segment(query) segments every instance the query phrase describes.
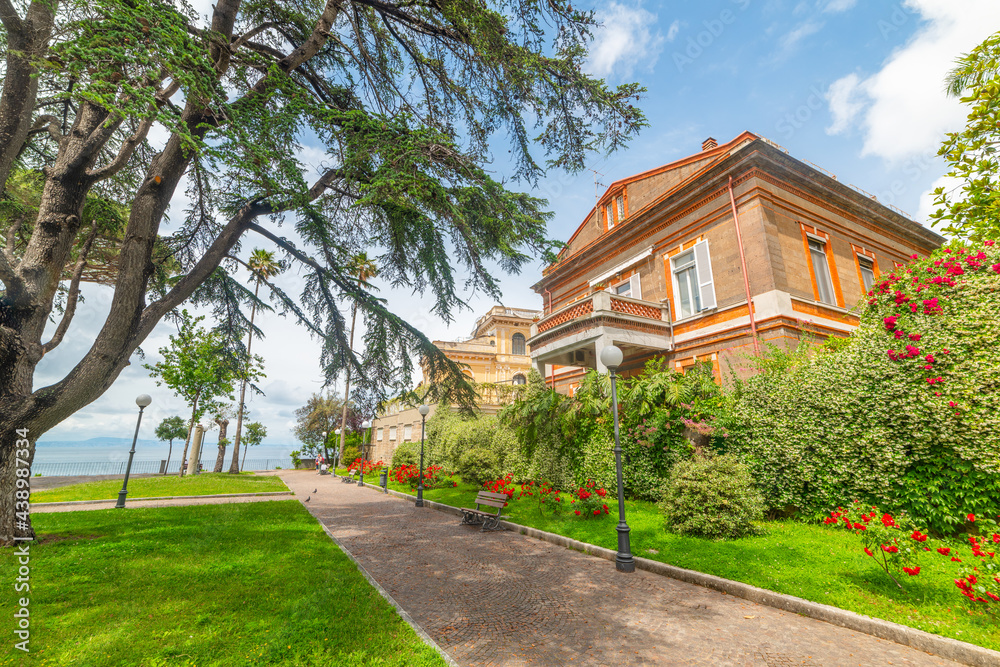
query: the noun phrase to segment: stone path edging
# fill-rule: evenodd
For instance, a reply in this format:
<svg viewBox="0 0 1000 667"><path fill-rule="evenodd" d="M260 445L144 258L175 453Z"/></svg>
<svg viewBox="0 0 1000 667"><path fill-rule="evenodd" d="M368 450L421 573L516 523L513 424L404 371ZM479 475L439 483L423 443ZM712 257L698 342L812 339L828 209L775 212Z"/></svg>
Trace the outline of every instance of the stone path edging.
<svg viewBox="0 0 1000 667"><path fill-rule="evenodd" d="M265 492L253 493L219 494L200 495L132 498L127 498L127 504L137 502L188 499L215 498L250 497L275 496L285 496L292 497L293 493L289 490L284 492ZM63 501L36 503L31 503L29 507L34 508L96 504L112 502L117 502L116 497L112 499L73 501Z"/></svg>
<svg viewBox="0 0 1000 667"><path fill-rule="evenodd" d="M766 590L750 585L636 556L636 567L650 572L732 595L760 604L806 616L848 629L884 639L974 667L1000 667L1000 652L957 640L925 632L899 624L866 616L832 606ZM506 529L557 545L611 561L615 559L615 551L563 536L505 521L500 522ZM460 508L424 499L425 507L461 516ZM387 493L413 502L415 496L389 489ZM383 487L365 483L365 486L381 492Z"/></svg>
<svg viewBox="0 0 1000 667"><path fill-rule="evenodd" d="M345 546L341 541L337 539L326 525L320 520L316 519L324 531L335 543L346 556L354 563L365 578L389 604L393 606L396 611L424 642L437 652L450 667L460 667L457 662L434 641L430 636L398 603L370 574L357 559Z"/></svg>

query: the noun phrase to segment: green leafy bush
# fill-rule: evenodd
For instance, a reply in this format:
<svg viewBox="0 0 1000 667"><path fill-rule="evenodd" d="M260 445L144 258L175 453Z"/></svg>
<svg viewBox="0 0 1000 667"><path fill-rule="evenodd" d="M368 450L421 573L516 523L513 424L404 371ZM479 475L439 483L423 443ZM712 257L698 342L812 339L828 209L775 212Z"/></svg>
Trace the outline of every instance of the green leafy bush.
<svg viewBox="0 0 1000 667"><path fill-rule="evenodd" d="M478 486L489 480L499 477L498 462L498 457L492 450L484 447L470 449L461 456L458 471L463 480Z"/></svg>
<svg viewBox="0 0 1000 667"><path fill-rule="evenodd" d="M360 457L360 451L355 446L345 445L340 463L341 466L348 466Z"/></svg>
<svg viewBox="0 0 1000 667"><path fill-rule="evenodd" d="M731 454L680 462L675 465L663 493L660 509L668 531L714 538L737 538L759 532L753 522L763 519L763 500L753 483L748 468Z"/></svg>
<svg viewBox="0 0 1000 667"><path fill-rule="evenodd" d="M391 460L391 468L397 468L401 466L419 465L419 446L415 443L405 442L398 445L393 454Z"/></svg>
<svg viewBox="0 0 1000 667"><path fill-rule="evenodd" d="M935 532L949 535L962 527L959 517L970 513L991 517L1000 514L1000 382L995 352L1000 348L1000 248L988 244L975 248L948 247L901 268L878 283L860 312L861 324L847 342L834 349L766 371L737 385L727 426L730 434L726 447L748 463L771 509L796 508L808 516L818 517L848 498L895 513L903 510Z"/></svg>

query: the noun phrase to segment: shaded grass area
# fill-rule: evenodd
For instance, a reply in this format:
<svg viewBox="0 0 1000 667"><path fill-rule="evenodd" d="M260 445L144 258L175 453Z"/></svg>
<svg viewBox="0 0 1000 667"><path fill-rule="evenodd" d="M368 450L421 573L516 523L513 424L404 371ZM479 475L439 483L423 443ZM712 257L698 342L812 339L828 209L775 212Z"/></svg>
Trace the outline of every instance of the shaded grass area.
<svg viewBox="0 0 1000 667"><path fill-rule="evenodd" d="M413 632L297 501L41 514L32 518L42 543L31 543L31 592L17 594L7 585L0 596L4 609L13 610L16 595L30 595L31 655L13 649L13 638L0 649L0 665L140 666L186 665L211 666L236 665L443 667L446 663ZM15 573L17 565L11 549L0 552L3 571Z"/></svg>
<svg viewBox="0 0 1000 667"><path fill-rule="evenodd" d="M176 475L133 478L128 481L127 498L171 496L192 496L235 493L286 492L289 490L278 476L258 476L251 473L232 475L228 473L201 473L180 478ZM32 493L30 502L58 502L88 500L116 500L123 483L122 479L81 483Z"/></svg>
<svg viewBox="0 0 1000 667"><path fill-rule="evenodd" d="M764 534L732 541L717 541L665 532L663 520L654 502L626 501L626 517L631 530L631 548L635 555L829 605L1000 651L1000 621L969 605L954 585L955 569L948 559L927 558L919 576L905 578L902 592L864 552L859 538L821 525L788 520L762 523ZM503 513L510 521L617 551L617 503L609 493L608 504L612 512L599 518L579 518L566 509L554 517L548 508L542 514L531 497L512 501ZM425 490L424 498L458 507L471 507L479 488L453 477L459 486ZM412 494L410 487L389 481L389 488Z"/></svg>

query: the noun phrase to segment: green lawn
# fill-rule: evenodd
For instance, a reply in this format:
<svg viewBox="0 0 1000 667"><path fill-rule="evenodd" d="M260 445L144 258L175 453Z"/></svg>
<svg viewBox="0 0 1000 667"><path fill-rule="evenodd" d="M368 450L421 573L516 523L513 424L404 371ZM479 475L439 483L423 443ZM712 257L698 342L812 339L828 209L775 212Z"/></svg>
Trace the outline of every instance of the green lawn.
<svg viewBox="0 0 1000 667"><path fill-rule="evenodd" d="M202 473L181 478L174 475L133 478L128 481L128 498L175 496L191 496L236 493L287 492L288 489L278 476L258 476L251 473L232 475L225 473ZM117 500L123 479L82 483L31 493L31 502L53 502L91 500Z"/></svg>
<svg viewBox="0 0 1000 667"><path fill-rule="evenodd" d="M444 661L418 638L297 501L272 502L117 511L112 509L35 515L32 521L43 542L31 544L30 656L13 649L13 634L0 651L0 665L47 665L157 667L168 665L202 666L243 665L444 667ZM11 549L0 552L3 572L15 573L17 565ZM8 584L0 597L4 609L13 610L16 593Z"/></svg>
<svg viewBox="0 0 1000 667"><path fill-rule="evenodd" d="M732 541L715 541L666 533L655 503L628 500L626 510L634 555L826 604L994 649L1000 651L1000 623L980 611L974 611L956 589L950 560L928 558L918 577L904 579L905 592L899 590L863 551L860 539L820 525L790 521L766 522L764 535ZM505 511L510 521L610 549L617 550L616 502L608 502L613 512L600 518L585 519L564 511L561 517L541 516L529 498L512 501ZM470 507L479 488L460 482L458 487L425 490L424 498L454 506ZM390 488L412 494L410 488L390 481Z"/></svg>

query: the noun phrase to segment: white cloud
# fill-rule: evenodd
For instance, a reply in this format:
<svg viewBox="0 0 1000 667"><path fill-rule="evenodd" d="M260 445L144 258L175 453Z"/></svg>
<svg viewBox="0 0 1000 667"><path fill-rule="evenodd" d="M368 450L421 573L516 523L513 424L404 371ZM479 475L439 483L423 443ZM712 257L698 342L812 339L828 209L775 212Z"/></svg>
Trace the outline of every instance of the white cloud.
<svg viewBox="0 0 1000 667"><path fill-rule="evenodd" d="M830 13L838 13L847 11L853 8L856 4L858 0L829 0L823 8L823 12Z"/></svg>
<svg viewBox="0 0 1000 667"><path fill-rule="evenodd" d="M835 133L845 132L854 125L863 133L862 155L880 157L895 162L916 155L934 151L947 131L953 131L961 127L966 113L962 105L944 93L944 79L958 57L969 51L993 32L1000 23L1000 4L993 0L907 0L903 5L887 12L876 27L887 39L911 22L920 20L925 22L905 45L896 50L887 60L880 71L850 86L849 76L838 80L827 95L835 121L828 131ZM851 104L862 104L864 108L857 109Z"/></svg>
<svg viewBox="0 0 1000 667"><path fill-rule="evenodd" d="M596 29L587 68L594 75L604 77L614 74L628 78L639 64L651 70L655 64L665 40L660 31L652 32L651 27L657 24L658 17L638 5L630 6L612 2L597 12L597 19L603 25ZM680 27L675 21L668 31L668 39L675 36Z"/></svg>
<svg viewBox="0 0 1000 667"><path fill-rule="evenodd" d="M834 82L827 91L826 96L833 119L831 126L827 128L827 134L839 134L844 132L848 129L865 106L865 94L860 88L860 78L855 72Z"/></svg>
<svg viewBox="0 0 1000 667"><path fill-rule="evenodd" d="M818 32L824 25L823 21L810 20L799 25L795 29L783 36L779 42L780 54L787 54L794 50L802 40L809 36Z"/></svg>

